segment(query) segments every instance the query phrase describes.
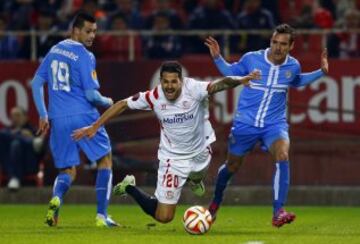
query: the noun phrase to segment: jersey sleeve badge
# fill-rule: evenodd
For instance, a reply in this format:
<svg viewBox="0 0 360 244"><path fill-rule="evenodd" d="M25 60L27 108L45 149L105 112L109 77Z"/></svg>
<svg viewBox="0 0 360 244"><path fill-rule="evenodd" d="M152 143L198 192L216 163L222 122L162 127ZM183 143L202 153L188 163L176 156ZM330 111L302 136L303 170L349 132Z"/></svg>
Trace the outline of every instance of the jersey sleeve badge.
<svg viewBox="0 0 360 244"><path fill-rule="evenodd" d="M287 79L290 79L292 75L292 73L289 69L288 71L286 71L285 75Z"/></svg>

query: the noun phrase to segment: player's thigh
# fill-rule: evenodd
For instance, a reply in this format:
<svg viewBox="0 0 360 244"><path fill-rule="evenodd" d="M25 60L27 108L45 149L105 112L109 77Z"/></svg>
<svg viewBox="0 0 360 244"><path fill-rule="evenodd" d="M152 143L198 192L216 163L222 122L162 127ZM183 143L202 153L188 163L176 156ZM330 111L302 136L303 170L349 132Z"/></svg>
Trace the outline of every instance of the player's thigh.
<svg viewBox="0 0 360 244"><path fill-rule="evenodd" d="M156 198L160 203L167 204L177 204L178 201L181 195L181 192L184 185L185 184L191 169L187 161L171 160L160 160L159 165L157 181L157 185L155 193Z"/></svg>
<svg viewBox="0 0 360 244"><path fill-rule="evenodd" d="M212 150L210 145L208 146L207 146L205 150L204 150L200 153L190 160L191 167L191 171L188 177L191 181L198 182L204 179L206 176L212 157Z"/></svg>
<svg viewBox="0 0 360 244"><path fill-rule="evenodd" d="M235 156L240 157L244 156L245 155L250 151L253 149L260 137L259 134L236 134L232 131L231 131L229 136L228 143L228 153Z"/></svg>
<svg viewBox="0 0 360 244"><path fill-rule="evenodd" d="M110 139L104 127L102 125L92 139L85 138L79 141L78 140L78 144L81 149L89 159L93 161L97 161L110 153L111 151ZM86 126L89 126L97 120L98 116L97 114L86 114L79 116L72 116L73 122L73 130Z"/></svg>
<svg viewBox="0 0 360 244"><path fill-rule="evenodd" d="M51 120L50 145L50 147L56 168L62 169L63 168L70 168L79 165L80 161L79 154L79 150L77 145L75 141L71 137L72 131L71 126L71 122L68 117L63 118L59 118Z"/></svg>
<svg viewBox="0 0 360 244"><path fill-rule="evenodd" d="M79 141L79 145L81 149L90 160L97 161L107 155L111 154L111 149L110 140L108 135L104 127L101 127L97 132L93 138Z"/></svg>
<svg viewBox="0 0 360 244"><path fill-rule="evenodd" d="M275 124L267 127L263 135L262 140L263 145L265 150L269 151L275 158L276 161L278 156L279 158L279 154L287 154L289 150L290 142L290 140L288 130L288 125L285 121L284 123Z"/></svg>

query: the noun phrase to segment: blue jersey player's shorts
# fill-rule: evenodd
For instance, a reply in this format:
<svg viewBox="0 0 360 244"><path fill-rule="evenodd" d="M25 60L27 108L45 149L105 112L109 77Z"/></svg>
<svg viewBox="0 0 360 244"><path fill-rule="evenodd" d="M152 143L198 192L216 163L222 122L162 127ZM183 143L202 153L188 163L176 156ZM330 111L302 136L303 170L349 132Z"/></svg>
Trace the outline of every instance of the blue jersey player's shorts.
<svg viewBox="0 0 360 244"><path fill-rule="evenodd" d="M284 139L289 141L288 128L287 122L281 122L277 124L274 124L263 127L257 127L239 122L235 122L231 130L229 137L228 146L229 153L238 156L242 156L253 149L257 142L261 142L261 149L268 151L274 142L279 139Z"/></svg>
<svg viewBox="0 0 360 244"><path fill-rule="evenodd" d="M75 129L90 125L99 118L99 114L95 113L90 113L88 114L84 114L51 119L51 123L50 146L55 164L56 168L66 168L79 165L80 161L79 154L80 148L90 160L95 161L106 155L111 151L110 140L104 127L101 127L92 139L85 138L77 142L72 139L71 135Z"/></svg>

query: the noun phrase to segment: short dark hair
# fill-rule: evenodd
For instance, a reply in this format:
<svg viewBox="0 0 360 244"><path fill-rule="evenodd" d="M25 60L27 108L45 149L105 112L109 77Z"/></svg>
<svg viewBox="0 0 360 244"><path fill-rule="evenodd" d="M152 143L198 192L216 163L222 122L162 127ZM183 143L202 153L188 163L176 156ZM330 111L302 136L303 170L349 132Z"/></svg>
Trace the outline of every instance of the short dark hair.
<svg viewBox="0 0 360 244"><path fill-rule="evenodd" d="M72 28L82 28L84 26L84 22L86 21L92 23L96 23L96 19L91 15L87 13L81 12L74 17L72 24Z"/></svg>
<svg viewBox="0 0 360 244"><path fill-rule="evenodd" d="M276 27L274 31L274 32L282 34L289 34L290 36L290 43L294 42L295 32L294 28L293 28L288 24L281 24L277 26Z"/></svg>
<svg viewBox="0 0 360 244"><path fill-rule="evenodd" d="M175 61L166 61L162 63L160 70L160 77L162 77L162 74L165 72L173 73L177 73L180 79L181 77L182 79L182 68L179 62Z"/></svg>

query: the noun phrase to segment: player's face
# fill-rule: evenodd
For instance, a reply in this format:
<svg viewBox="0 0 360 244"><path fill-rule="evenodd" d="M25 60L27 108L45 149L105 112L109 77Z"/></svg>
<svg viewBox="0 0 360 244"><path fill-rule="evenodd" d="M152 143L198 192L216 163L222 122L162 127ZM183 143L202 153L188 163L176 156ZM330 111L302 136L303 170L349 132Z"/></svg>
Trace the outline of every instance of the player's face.
<svg viewBox="0 0 360 244"><path fill-rule="evenodd" d="M276 64L280 64L284 62L286 57L290 51L291 50L293 49L294 44L295 43L290 41L290 34L286 34L278 33L275 32L272 37L271 40L270 49L270 57L269 55L270 60Z"/></svg>
<svg viewBox="0 0 360 244"><path fill-rule="evenodd" d="M87 21L85 21L83 27L81 28L76 28L78 40L80 42L83 44L88 47L92 46L93 42L94 41L97 29L97 27L96 23L92 23Z"/></svg>
<svg viewBox="0 0 360 244"><path fill-rule="evenodd" d="M181 78L178 75L178 73L163 72L161 78L161 86L166 98L171 101L175 101L179 96L181 94L182 82Z"/></svg>

